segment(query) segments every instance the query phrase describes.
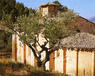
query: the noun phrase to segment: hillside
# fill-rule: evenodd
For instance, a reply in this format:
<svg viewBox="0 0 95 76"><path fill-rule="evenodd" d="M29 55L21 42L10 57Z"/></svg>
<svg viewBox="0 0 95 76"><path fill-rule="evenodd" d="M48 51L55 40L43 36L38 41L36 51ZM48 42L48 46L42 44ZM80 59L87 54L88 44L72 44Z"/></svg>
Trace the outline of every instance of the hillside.
<svg viewBox="0 0 95 76"><path fill-rule="evenodd" d="M46 71L46 72L41 69L42 68L33 67L29 65L19 63L15 62L13 62L10 60L2 59L4 60L0 60L0 76L68 76L61 73L56 72L52 72Z"/></svg>
<svg viewBox="0 0 95 76"><path fill-rule="evenodd" d="M67 26L70 28L77 27L77 30L81 31L79 32L84 32L92 34L95 34L95 23L91 22L91 21L84 18L80 16L77 18L76 19L76 20L72 22Z"/></svg>

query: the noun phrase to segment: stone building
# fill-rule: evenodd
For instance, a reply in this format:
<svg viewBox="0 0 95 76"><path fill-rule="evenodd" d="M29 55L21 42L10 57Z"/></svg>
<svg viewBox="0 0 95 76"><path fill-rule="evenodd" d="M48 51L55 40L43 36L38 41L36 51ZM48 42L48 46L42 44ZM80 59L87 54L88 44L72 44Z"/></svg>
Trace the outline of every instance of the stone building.
<svg viewBox="0 0 95 76"><path fill-rule="evenodd" d="M46 15L51 17L55 16L54 17L61 13L67 12L69 9L65 6L61 5L63 6L61 6L57 4L51 3L48 3L44 4L40 6L38 11L43 15L41 16L46 16ZM69 24L68 25L69 28L73 28L72 27L77 25L78 29L79 30L81 31L79 32L85 32L93 34L95 34L95 29L94 31L95 27L95 23L92 22L80 16L78 16L78 18L73 22Z"/></svg>
<svg viewBox="0 0 95 76"><path fill-rule="evenodd" d="M53 17L57 16L57 14L61 12L65 12L67 9L67 7L53 3L48 3L41 5L38 10L42 15L42 16L46 16Z"/></svg>
<svg viewBox="0 0 95 76"><path fill-rule="evenodd" d="M48 3L43 5L42 4L39 8L40 13L41 11L42 16L47 16L45 15L50 16L56 16L57 12L58 14L58 10L57 10L59 5L57 4L52 3Z"/></svg>

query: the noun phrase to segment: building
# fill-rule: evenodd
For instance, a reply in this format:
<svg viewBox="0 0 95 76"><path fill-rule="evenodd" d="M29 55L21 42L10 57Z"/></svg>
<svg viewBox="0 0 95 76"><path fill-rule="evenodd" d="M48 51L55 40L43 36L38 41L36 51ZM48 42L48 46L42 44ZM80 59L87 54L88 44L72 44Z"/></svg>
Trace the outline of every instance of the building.
<svg viewBox="0 0 95 76"><path fill-rule="evenodd" d="M46 16L53 17L57 16L58 13L63 12L67 10L67 7L63 6L53 3L48 3L41 5L38 10L42 15L42 16Z"/></svg>
<svg viewBox="0 0 95 76"><path fill-rule="evenodd" d="M61 6L57 4L51 3L47 3L42 5L39 7L39 12L41 12L42 16L46 16L46 15L51 17L55 16L54 17L58 15L56 14L59 14L63 12L63 13L66 12L68 11L66 10L70 10L65 6ZM95 34L95 29L94 31L95 27L95 23L92 22L80 16L78 16L78 18L73 22L68 25L69 28L72 28L74 26L78 26L78 30L80 30L80 32L85 32L93 34ZM90 31L90 29L91 29L91 30Z"/></svg>
<svg viewBox="0 0 95 76"><path fill-rule="evenodd" d="M68 25L69 28L73 28L71 27L76 26L79 28L77 29L81 31L79 32L86 32L92 34L94 34L95 36L95 23L92 22L80 16L76 19L76 20Z"/></svg>
<svg viewBox="0 0 95 76"><path fill-rule="evenodd" d="M62 40L62 46L63 48L58 51L57 50L54 54L55 57L54 62L52 65L56 65L52 67L55 71L59 71L67 74L71 76L95 76L95 36L91 34L87 33L79 33L73 36L69 37L68 37Z"/></svg>
<svg viewBox="0 0 95 76"><path fill-rule="evenodd" d="M50 59L50 61L46 63L46 66L45 64L47 70L56 71L63 73L68 74L72 76L95 76L95 51L94 53L95 49L95 36L92 34L95 34L95 24L89 21L84 18L79 16L79 18L74 22L68 25L78 25L78 29L83 33L79 33L74 36L68 37L63 40L62 39L61 47L63 48L61 48L57 51L51 54ZM31 49L25 44L21 44L23 43L20 41L18 36L17 35L13 35L12 38L12 56L13 60L15 60L22 63L26 63L32 65L32 66L36 66L36 60ZM54 4L47 3L47 4L39 6L41 7L39 8L43 16L47 15L47 16L51 15L49 16L56 16L56 15L58 12L58 5ZM41 42L39 43L41 43L46 40L40 35L39 37ZM70 29L73 26L69 26ZM49 45L46 46L49 47ZM38 48L40 49L39 46ZM44 54L43 55L44 57Z"/></svg>
<svg viewBox="0 0 95 76"><path fill-rule="evenodd" d="M50 16L56 16L56 13L58 13L58 9L57 11L59 5L52 3L46 3L48 4L41 5L39 8L39 10L42 14L42 16L47 16L45 15Z"/></svg>
<svg viewBox="0 0 95 76"><path fill-rule="evenodd" d="M46 63L46 68L47 70L56 71L67 74L73 76L95 76L95 36L91 34L85 33L79 33L74 36L68 37L63 40L61 44L62 48L57 51L55 51L55 52L51 54L50 59L50 61ZM33 66L36 66L36 60L34 56L32 50L26 45L21 43L23 42L19 41L19 37L16 35L14 35L13 38L13 42L12 46L13 44L12 54L12 58L18 61L18 62L25 63L29 64ZM45 39L40 37L40 41L44 41ZM43 55L44 57L44 54Z"/></svg>

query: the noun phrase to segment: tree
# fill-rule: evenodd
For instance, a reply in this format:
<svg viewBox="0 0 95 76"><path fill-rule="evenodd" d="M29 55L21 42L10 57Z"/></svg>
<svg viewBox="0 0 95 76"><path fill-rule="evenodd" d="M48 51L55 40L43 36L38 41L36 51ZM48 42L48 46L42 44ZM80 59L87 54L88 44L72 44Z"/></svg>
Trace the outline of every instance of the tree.
<svg viewBox="0 0 95 76"><path fill-rule="evenodd" d="M0 44L0 49L5 48L6 48L9 52L11 48L10 44L11 45L10 41L11 39L11 33L7 32L3 30L0 30L0 42L1 46Z"/></svg>
<svg viewBox="0 0 95 76"><path fill-rule="evenodd" d="M10 23L16 22L16 18L19 16L24 15L28 16L29 14L29 9L27 7L23 7L25 6L21 3L16 3L16 0L0 0L0 23L2 20L5 21L7 20L7 24L12 24ZM11 40L12 42L11 37L11 35L8 31L7 35L5 32L2 40L2 42L3 44L2 45L4 44L7 49L7 47L11 48ZM7 36L9 33L10 36L9 37ZM31 10L32 10L32 9L31 8ZM3 30L3 32L4 32L4 31ZM2 36L1 35L1 37L2 37Z"/></svg>
<svg viewBox="0 0 95 76"><path fill-rule="evenodd" d="M52 2L61 6L61 3L57 0L56 1Z"/></svg>
<svg viewBox="0 0 95 76"><path fill-rule="evenodd" d="M25 6L21 3L16 3L16 0L0 0L0 20L3 20L1 19L7 15L6 19L9 19L9 21L14 22L16 21L16 17L23 15L27 15L27 17L29 13L29 9L27 7L23 7Z"/></svg>
<svg viewBox="0 0 95 76"><path fill-rule="evenodd" d="M58 0L56 0L52 3L58 4L56 5L60 5L59 6L58 10L62 12L64 12L68 11L68 8L67 7L62 5Z"/></svg>
<svg viewBox="0 0 95 76"><path fill-rule="evenodd" d="M1 13L0 17L2 20L3 15L6 14L10 14L11 11L13 11L11 10L15 8L15 5L16 1L14 0L0 0L0 15Z"/></svg>
<svg viewBox="0 0 95 76"><path fill-rule="evenodd" d="M17 22L14 24L8 24L6 20L7 25L9 25L8 27L16 34L19 36L20 40L24 43L29 47L31 48L34 55L37 61L38 68L39 67L44 67L45 70L45 64L48 60L49 62L50 56L54 51L55 51L59 49L61 40L62 39L73 33L77 33L76 32L75 30L69 30L67 27L67 23L69 23L73 21L76 17L76 15L72 12L67 12L69 13L65 13L60 16L62 17L50 18L46 17L42 17L40 14L36 13L34 13L36 14L32 13L28 16L22 16L17 18ZM40 45L39 41L39 37L40 33L45 39L45 40L42 45L41 43ZM41 54L44 52L45 52L45 56L43 60L42 59L41 60L42 56ZM42 50L37 49L36 45L38 45L41 49ZM67 18L67 17L70 17L68 21ZM49 44L49 47L47 47L47 44Z"/></svg>

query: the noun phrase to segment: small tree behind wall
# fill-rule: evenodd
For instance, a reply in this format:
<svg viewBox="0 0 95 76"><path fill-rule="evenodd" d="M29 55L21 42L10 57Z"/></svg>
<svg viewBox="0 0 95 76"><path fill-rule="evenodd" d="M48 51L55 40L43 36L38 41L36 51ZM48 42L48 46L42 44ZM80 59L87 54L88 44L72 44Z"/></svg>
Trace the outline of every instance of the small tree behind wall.
<svg viewBox="0 0 95 76"><path fill-rule="evenodd" d="M18 18L17 17L17 22L15 24L11 24L7 23L7 20L6 22L5 20L5 25L7 24L10 29L19 36L20 40L24 43L29 47L30 47L37 61L37 66L40 67L44 67L45 70L45 65L48 60L49 62L50 56L52 53L60 48L60 44L61 40L62 39L73 33L75 33L75 30L69 30L67 27L67 26L70 22L74 21L77 16L77 15L72 12L73 11L69 11L67 12L66 12L61 15L60 16L60 17L53 18L43 17L39 14L38 13L34 14L32 13L28 16L22 16ZM40 34L43 35L44 39L45 37L45 40L42 45L39 41L39 36ZM42 60L42 55L41 55L44 51L45 52L45 56ZM37 44L41 49L42 50L36 49L38 48L34 45ZM49 43L49 47L46 47L48 43Z"/></svg>

